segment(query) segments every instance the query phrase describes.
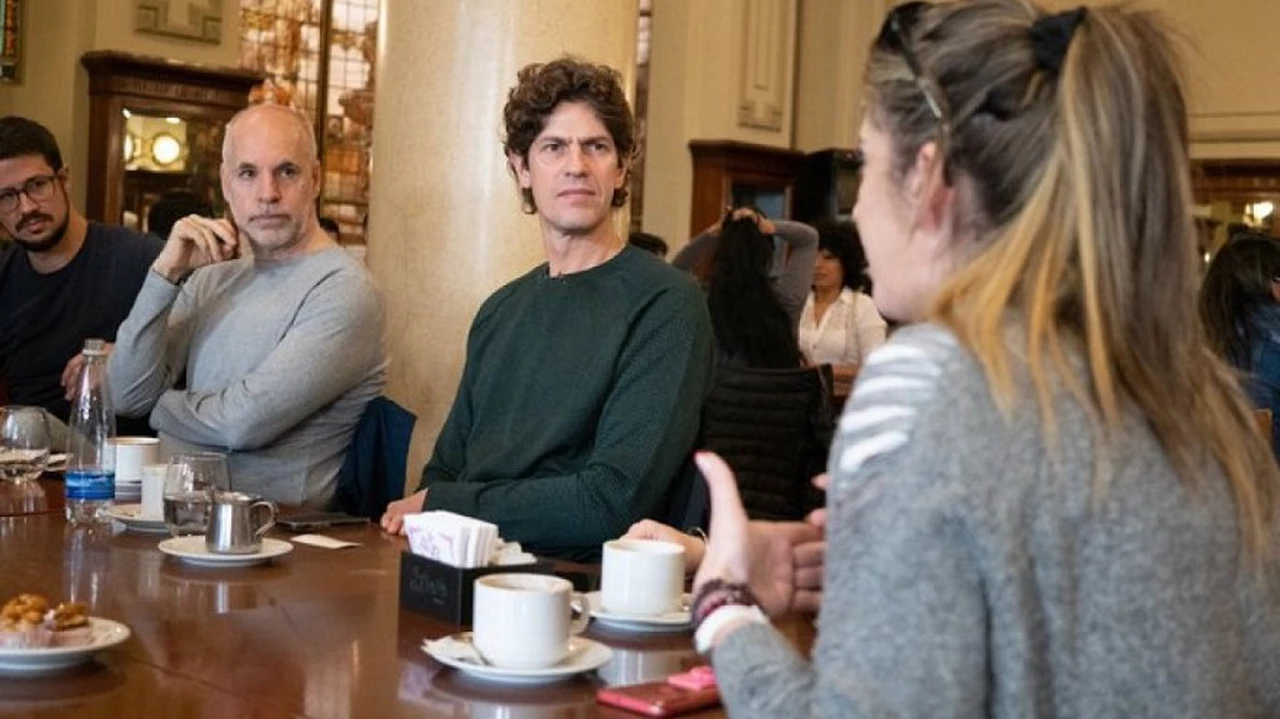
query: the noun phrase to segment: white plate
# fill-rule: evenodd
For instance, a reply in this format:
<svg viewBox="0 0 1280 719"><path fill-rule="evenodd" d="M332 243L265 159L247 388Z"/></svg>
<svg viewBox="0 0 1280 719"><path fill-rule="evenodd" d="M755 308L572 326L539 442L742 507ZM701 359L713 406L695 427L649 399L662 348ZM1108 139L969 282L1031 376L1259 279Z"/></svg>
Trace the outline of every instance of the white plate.
<svg viewBox="0 0 1280 719"><path fill-rule="evenodd" d="M108 508L103 515L124 525L127 530L144 533L167 533L168 529L163 518L145 518L141 516L141 504L115 504Z"/></svg>
<svg viewBox="0 0 1280 719"><path fill-rule="evenodd" d="M429 656L442 663L475 678L496 682L516 684L534 684L551 682L596 669L609 661L613 653L609 647L585 637L575 636L569 639L569 655L557 665L539 669L502 668L482 663L480 658L471 641L472 632L463 632L435 640L425 640L422 648Z"/></svg>
<svg viewBox="0 0 1280 719"><path fill-rule="evenodd" d="M635 615L610 612L602 607L601 591L587 593L586 597L590 607L590 615L599 624L614 629L631 632L647 632L645 633L682 631L690 628L691 616L687 608L692 600L687 592L683 597L681 610L658 615Z"/></svg>
<svg viewBox="0 0 1280 719"><path fill-rule="evenodd" d="M6 648L0 649L0 674L31 674L55 671L84 663L92 659L95 653L121 643L128 639L131 633L129 628L120 622L90 616L91 640L89 644L77 646L14 649Z"/></svg>
<svg viewBox="0 0 1280 719"><path fill-rule="evenodd" d="M292 551L294 546L289 542L264 537L261 550L253 554L218 554L207 551L204 535L193 535L164 540L159 543L159 549L164 553L194 565L216 567L244 567L263 563Z"/></svg>

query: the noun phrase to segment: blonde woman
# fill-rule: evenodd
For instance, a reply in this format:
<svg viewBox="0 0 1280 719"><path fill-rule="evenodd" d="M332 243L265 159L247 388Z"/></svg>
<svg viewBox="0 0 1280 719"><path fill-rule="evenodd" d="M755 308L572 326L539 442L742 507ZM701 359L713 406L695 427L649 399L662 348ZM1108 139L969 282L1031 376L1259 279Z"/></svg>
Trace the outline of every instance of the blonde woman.
<svg viewBox="0 0 1280 719"><path fill-rule="evenodd" d="M869 56L860 143L866 162L854 216L866 245L876 304L888 318L920 324L899 331L865 362L831 453L825 584L812 662L799 655L753 605L747 525L728 468L710 454L697 457L712 490L711 538L695 582L696 644L710 655L731 716L1280 717L1280 577L1276 509L1280 476L1231 372L1208 348L1197 314L1186 107L1172 48L1158 16L1113 5L1051 14L1024 0L970 0L898 6L886 20Z"/></svg>

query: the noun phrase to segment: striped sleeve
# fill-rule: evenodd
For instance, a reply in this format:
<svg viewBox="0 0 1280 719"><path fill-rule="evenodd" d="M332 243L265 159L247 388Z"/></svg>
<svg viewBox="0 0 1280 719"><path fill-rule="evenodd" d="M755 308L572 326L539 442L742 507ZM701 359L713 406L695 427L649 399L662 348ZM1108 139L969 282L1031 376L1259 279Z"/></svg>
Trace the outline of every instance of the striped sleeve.
<svg viewBox="0 0 1280 719"><path fill-rule="evenodd" d="M829 471L836 483L856 482L864 467L895 452L909 442L921 408L928 404L938 390L944 362L956 351L957 342L952 335L938 327L921 326L899 330L887 343L871 353L861 370L855 387L839 423L829 462Z"/></svg>

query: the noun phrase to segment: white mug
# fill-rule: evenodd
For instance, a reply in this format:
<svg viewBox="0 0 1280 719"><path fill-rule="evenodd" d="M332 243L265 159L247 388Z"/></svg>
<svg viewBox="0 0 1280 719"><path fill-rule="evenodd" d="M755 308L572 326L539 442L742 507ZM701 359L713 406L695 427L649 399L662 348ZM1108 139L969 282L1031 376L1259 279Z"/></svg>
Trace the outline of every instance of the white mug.
<svg viewBox="0 0 1280 719"><path fill-rule="evenodd" d="M115 475L116 481L125 481L130 482L139 480L142 474L142 468L146 465L155 463L159 461L159 439L152 437L122 436L113 438L111 442L115 447Z"/></svg>
<svg viewBox="0 0 1280 719"><path fill-rule="evenodd" d="M639 616L658 616L677 609L683 597L684 579L684 548L678 544L654 540L618 539L604 542L601 585L601 603L604 610L612 614Z"/></svg>
<svg viewBox="0 0 1280 719"><path fill-rule="evenodd" d="M163 520L163 498L168 464L147 464L142 466L141 481L141 518L151 520Z"/></svg>
<svg viewBox="0 0 1280 719"><path fill-rule="evenodd" d="M497 667L519 669L536 669L554 666L565 658L569 651L569 637L584 630L590 617L586 611L581 611L578 618L572 619L573 606L584 609L587 605L582 595L575 593L569 580L549 575L513 573L497 573L476 578L474 586L473 619L473 643L483 660Z"/></svg>

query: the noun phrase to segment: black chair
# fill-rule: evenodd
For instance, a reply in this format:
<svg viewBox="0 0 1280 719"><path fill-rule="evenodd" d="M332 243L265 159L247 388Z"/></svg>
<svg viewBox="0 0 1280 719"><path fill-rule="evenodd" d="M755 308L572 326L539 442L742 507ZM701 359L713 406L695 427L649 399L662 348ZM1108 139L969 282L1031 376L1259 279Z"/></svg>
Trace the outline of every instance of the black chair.
<svg viewBox="0 0 1280 719"><path fill-rule="evenodd" d="M668 490L664 507L656 518L660 522L686 532L696 528L705 531L709 529L709 492L691 456Z"/></svg>
<svg viewBox="0 0 1280 719"><path fill-rule="evenodd" d="M702 446L721 455L735 471L742 499L749 516L755 519L798 520L823 503L822 493L811 485L812 476L824 470L834 422L831 406L832 367L825 365L819 367L788 369L717 368L713 388L702 409Z"/></svg>
<svg viewBox="0 0 1280 719"><path fill-rule="evenodd" d="M330 509L379 521L389 502L403 497L408 448L417 416L388 398L380 396L370 401L363 413L337 480L337 486Z"/></svg>

